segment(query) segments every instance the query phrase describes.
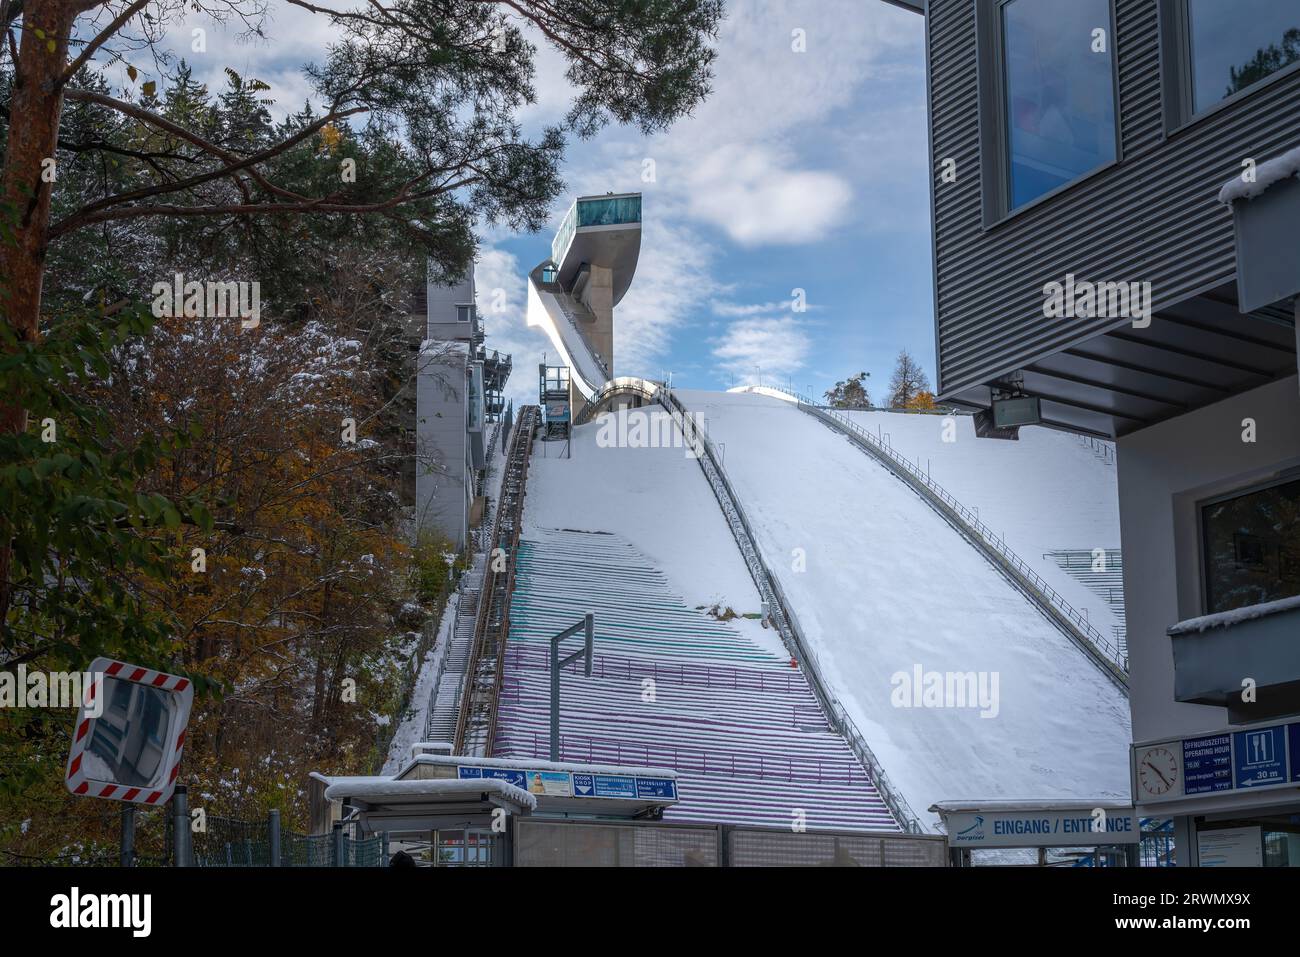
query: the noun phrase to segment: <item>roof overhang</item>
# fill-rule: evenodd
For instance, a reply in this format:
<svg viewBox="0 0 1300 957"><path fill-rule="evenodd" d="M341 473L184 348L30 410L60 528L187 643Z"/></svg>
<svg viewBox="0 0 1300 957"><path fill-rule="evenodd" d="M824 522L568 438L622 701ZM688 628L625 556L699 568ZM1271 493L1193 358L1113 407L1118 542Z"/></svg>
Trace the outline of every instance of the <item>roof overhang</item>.
<svg viewBox="0 0 1300 957"><path fill-rule="evenodd" d="M882 0L886 3L921 14L925 13L926 0Z"/></svg>
<svg viewBox="0 0 1300 957"><path fill-rule="evenodd" d="M1288 300L1242 315L1239 310L1236 283L1228 283L1155 312L1144 328L1124 319L1102 333L1035 360L1001 379L944 390L939 399L975 409L989 409L994 388L1017 389L1042 399L1043 426L1111 438L1123 436L1295 374L1298 369L1294 303Z"/></svg>
<svg viewBox="0 0 1300 957"><path fill-rule="evenodd" d="M566 289L571 288L582 264L609 268L612 272L614 306L621 301L631 284L639 258L642 231L640 222L619 224L578 227L559 267L559 282Z"/></svg>

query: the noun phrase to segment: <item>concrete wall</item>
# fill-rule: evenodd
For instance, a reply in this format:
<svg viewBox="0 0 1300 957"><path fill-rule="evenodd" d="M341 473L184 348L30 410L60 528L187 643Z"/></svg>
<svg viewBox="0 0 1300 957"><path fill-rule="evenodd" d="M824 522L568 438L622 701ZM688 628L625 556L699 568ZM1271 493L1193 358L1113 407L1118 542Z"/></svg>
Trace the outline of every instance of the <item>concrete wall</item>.
<svg viewBox="0 0 1300 957"><path fill-rule="evenodd" d="M447 536L459 548L467 539L470 509L474 493L467 422L467 372L472 338L477 329L477 320L458 321L458 306L475 303L475 288L472 274L451 286L428 281L425 338L430 341L428 348L420 354L417 378L416 420L416 477L415 518L417 527L433 529Z"/></svg>
<svg viewBox="0 0 1300 957"><path fill-rule="evenodd" d="M422 356L417 388L416 431L416 522L418 527L428 527L443 533L459 547L463 545L467 536L469 507L474 492L466 427L466 356L460 352L433 361L427 351Z"/></svg>
<svg viewBox="0 0 1300 957"><path fill-rule="evenodd" d="M1229 723L1226 708L1176 703L1171 642L1165 632L1174 623L1203 614L1197 503L1266 481L1286 469L1300 466L1300 386L1293 376L1119 439L1117 443L1118 474L1130 669L1130 696L1134 741L1218 731ZM1255 419L1257 442L1242 442L1243 419Z"/></svg>

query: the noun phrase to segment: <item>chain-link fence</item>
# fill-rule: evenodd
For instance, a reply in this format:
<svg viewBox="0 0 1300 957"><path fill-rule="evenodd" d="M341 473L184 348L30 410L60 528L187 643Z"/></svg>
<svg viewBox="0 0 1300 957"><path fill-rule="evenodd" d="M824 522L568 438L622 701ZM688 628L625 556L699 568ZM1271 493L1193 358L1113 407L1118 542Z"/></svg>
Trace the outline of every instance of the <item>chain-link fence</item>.
<svg viewBox="0 0 1300 957"><path fill-rule="evenodd" d="M202 831L191 831L191 867L265 867L271 864L271 838L268 821L252 822L207 815Z"/></svg>

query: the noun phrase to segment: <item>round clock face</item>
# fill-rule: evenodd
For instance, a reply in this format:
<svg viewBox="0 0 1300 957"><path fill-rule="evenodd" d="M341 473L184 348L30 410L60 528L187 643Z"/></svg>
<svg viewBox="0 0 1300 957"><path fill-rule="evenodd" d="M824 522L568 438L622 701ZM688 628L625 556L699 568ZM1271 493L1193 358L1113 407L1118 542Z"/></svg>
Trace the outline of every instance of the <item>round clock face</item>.
<svg viewBox="0 0 1300 957"><path fill-rule="evenodd" d="M1157 797L1170 793L1178 779L1179 770L1175 755L1165 747L1155 747L1140 753L1137 762L1137 775L1139 786L1144 794Z"/></svg>

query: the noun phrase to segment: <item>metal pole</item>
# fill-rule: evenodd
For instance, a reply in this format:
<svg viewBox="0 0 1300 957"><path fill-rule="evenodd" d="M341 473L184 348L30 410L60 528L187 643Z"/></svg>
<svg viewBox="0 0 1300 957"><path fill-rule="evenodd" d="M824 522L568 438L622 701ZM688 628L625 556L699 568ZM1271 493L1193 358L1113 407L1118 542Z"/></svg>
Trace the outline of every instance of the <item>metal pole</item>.
<svg viewBox="0 0 1300 957"><path fill-rule="evenodd" d="M594 639L594 615L587 612L582 622L569 628L551 638L550 666L551 678L550 711L550 738L549 755L551 761L560 761L559 713L560 701L560 670L563 665L580 656L585 657L585 677L591 677ZM559 656L560 645L565 639L577 634L581 630L584 634L585 640L584 649L562 661Z"/></svg>
<svg viewBox="0 0 1300 957"><path fill-rule="evenodd" d="M172 800L174 867L192 867L191 852L191 836L187 789L186 785L176 785Z"/></svg>
<svg viewBox="0 0 1300 957"><path fill-rule="evenodd" d="M553 762L559 761L559 710L560 692L559 669L559 639L553 639L551 648L550 729L549 759Z"/></svg>
<svg viewBox="0 0 1300 957"><path fill-rule="evenodd" d="M385 867L389 867L390 836L388 830L381 832L381 839L380 866Z"/></svg>
<svg viewBox="0 0 1300 957"><path fill-rule="evenodd" d="M281 840L280 813L278 809L273 809L268 812L267 826L268 830L268 845L269 867L281 867Z"/></svg>
<svg viewBox="0 0 1300 957"><path fill-rule="evenodd" d="M344 842L345 836L342 822L335 822L333 826L333 866L338 867L342 867L346 865L345 856L345 847Z"/></svg>
<svg viewBox="0 0 1300 957"><path fill-rule="evenodd" d="M119 862L121 867L133 867L135 862L135 815L136 809L134 805L128 804L123 807L121 814L120 854Z"/></svg>

